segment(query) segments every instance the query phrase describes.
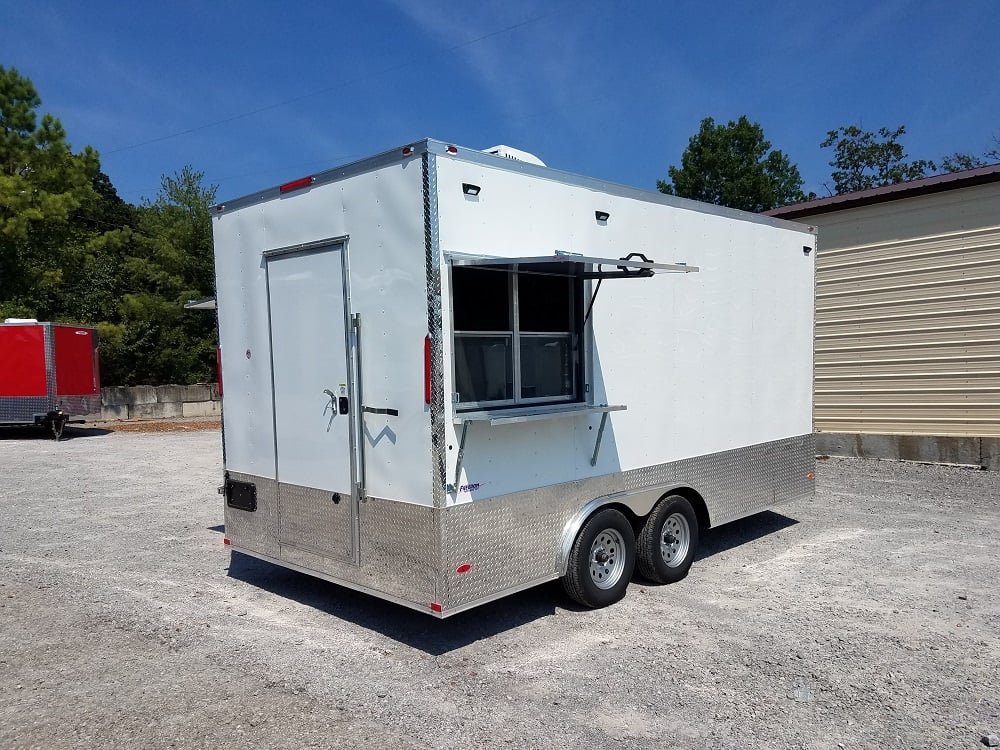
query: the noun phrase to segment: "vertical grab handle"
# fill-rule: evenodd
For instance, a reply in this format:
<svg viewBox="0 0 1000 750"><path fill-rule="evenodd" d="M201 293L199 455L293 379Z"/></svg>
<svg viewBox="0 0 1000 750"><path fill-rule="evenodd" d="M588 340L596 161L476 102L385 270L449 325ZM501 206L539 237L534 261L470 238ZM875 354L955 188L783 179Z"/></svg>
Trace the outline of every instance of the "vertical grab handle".
<svg viewBox="0 0 1000 750"><path fill-rule="evenodd" d="M363 405L363 382L361 320L360 313L352 313L351 320L354 336L356 379L355 387L356 395L356 405ZM363 408L357 408L356 413L356 419L358 439L358 453L357 457L358 467L358 491L359 499L364 499L366 495L365 454L365 429Z"/></svg>

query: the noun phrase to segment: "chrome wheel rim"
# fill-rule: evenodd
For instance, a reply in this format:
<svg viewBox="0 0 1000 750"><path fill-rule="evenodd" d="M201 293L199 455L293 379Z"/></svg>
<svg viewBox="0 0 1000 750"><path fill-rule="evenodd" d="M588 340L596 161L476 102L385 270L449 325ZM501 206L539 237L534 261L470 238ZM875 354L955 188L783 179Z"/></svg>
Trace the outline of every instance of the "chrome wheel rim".
<svg viewBox="0 0 1000 750"><path fill-rule="evenodd" d="M589 570L592 581L597 588L605 590L613 587L621 580L625 567L625 542L623 536L615 529L609 528L601 531L597 536L591 547L589 558L590 562Z"/></svg>
<svg viewBox="0 0 1000 750"><path fill-rule="evenodd" d="M689 551L691 540L691 531L686 517L679 513L672 513L665 521L661 530L660 541L660 553L665 564L669 567L677 567L683 563Z"/></svg>

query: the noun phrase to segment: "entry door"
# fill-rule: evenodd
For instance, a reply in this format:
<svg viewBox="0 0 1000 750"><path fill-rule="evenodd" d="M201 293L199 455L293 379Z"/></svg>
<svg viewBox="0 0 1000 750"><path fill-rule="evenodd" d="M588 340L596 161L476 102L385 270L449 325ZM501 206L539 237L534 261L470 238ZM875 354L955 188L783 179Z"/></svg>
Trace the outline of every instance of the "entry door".
<svg viewBox="0 0 1000 750"><path fill-rule="evenodd" d="M354 560L356 504L353 473L353 402L351 388L344 245L339 244L306 250L279 252L266 256L274 393L275 450L278 487L279 544L305 550L327 557Z"/></svg>

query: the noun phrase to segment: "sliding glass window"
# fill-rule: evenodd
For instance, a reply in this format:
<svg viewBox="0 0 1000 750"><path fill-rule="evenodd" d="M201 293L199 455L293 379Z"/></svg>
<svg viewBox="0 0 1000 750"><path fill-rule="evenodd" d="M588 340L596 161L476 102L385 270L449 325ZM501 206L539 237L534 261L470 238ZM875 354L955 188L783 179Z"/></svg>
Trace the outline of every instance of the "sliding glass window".
<svg viewBox="0 0 1000 750"><path fill-rule="evenodd" d="M579 312L577 308L581 283L577 278L539 268L517 272L509 266L453 267L452 286L457 403L460 408L477 408L562 402L580 400Z"/></svg>

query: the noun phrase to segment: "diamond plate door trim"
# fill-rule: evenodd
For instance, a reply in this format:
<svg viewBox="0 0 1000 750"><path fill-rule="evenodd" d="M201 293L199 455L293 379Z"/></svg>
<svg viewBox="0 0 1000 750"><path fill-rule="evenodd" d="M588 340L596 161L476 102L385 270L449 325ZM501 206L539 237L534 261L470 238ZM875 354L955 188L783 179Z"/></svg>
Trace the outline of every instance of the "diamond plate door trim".
<svg viewBox="0 0 1000 750"><path fill-rule="evenodd" d="M445 433L442 318L441 257L439 238L439 224L436 157L426 152L422 156L422 169L426 282L427 294L428 328L431 350L431 401L429 409L431 431L432 499L434 507L443 507L446 503L445 487L447 483L447 447Z"/></svg>
<svg viewBox="0 0 1000 750"><path fill-rule="evenodd" d="M278 542L283 552L286 547L293 547L322 556L354 562L353 530L354 526L352 506L353 500L350 494L316 489L278 482Z"/></svg>
<svg viewBox="0 0 1000 750"><path fill-rule="evenodd" d="M436 602L439 566L436 509L426 506L370 497L360 504L360 536L361 567L356 566L346 560L333 558L299 546L281 545L278 561L291 563L299 569L337 583L375 593L429 612L431 602Z"/></svg>
<svg viewBox="0 0 1000 750"><path fill-rule="evenodd" d="M57 388L56 383L56 364L55 335L53 327L51 323L43 323L45 356L46 382L47 392L51 404L55 405Z"/></svg>

